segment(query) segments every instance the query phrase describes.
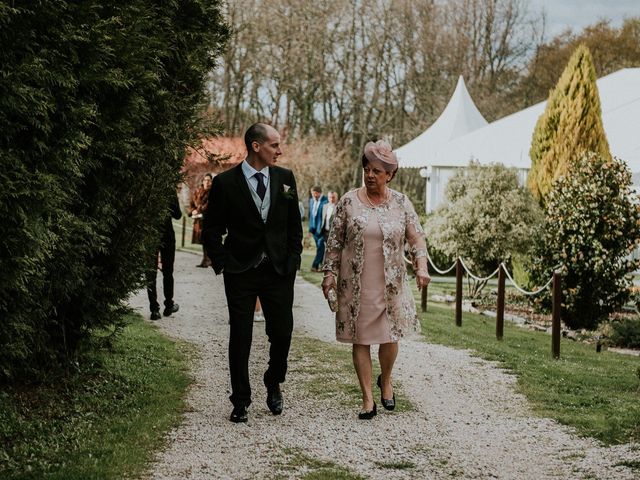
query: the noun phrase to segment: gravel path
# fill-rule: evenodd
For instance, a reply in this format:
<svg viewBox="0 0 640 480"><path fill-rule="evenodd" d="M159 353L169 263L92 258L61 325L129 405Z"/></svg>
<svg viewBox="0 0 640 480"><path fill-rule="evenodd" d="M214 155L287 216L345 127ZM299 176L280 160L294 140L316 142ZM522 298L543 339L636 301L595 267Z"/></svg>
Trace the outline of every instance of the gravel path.
<svg viewBox="0 0 640 480"><path fill-rule="evenodd" d="M187 396L188 408L181 426L170 433L166 450L158 454L147 478L174 479L211 479L299 478L305 471L305 466L291 460L299 451L313 459L333 463L365 478L466 478L536 479L559 478L637 479L632 469L615 465L623 461L639 461L640 444L604 448L593 440L578 437L568 428L548 419L535 417L531 412L524 397L514 392L515 379L491 363L472 356L467 352L414 340L402 341L394 377L403 385L404 393L416 408L407 412L381 413L371 422L359 421L356 415L360 399L353 397L352 407L315 399L306 391L302 379L305 368L292 365L284 387L285 411L280 417L271 416L265 404L266 392L260 380L266 365L267 342L262 322L255 325L251 362L253 399L247 424L233 424L227 419L230 412L227 355L228 318L222 280L209 269L194 268L200 257L184 252L176 252L176 300L180 305L180 312L154 323L167 335L194 344L198 353L192 370L195 381ZM318 339L335 345L332 316L318 288L298 278L294 309L295 335ZM146 295L141 291L129 302L148 318Z"/></svg>

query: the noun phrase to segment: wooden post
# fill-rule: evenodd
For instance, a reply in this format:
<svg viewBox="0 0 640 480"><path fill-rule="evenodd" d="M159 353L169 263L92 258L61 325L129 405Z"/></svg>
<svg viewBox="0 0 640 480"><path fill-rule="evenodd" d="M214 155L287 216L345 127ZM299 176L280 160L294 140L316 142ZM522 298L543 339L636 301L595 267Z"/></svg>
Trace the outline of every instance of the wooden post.
<svg viewBox="0 0 640 480"><path fill-rule="evenodd" d="M182 219L183 219L182 226L181 245L183 249L185 245L185 241L186 223L186 217L183 213Z"/></svg>
<svg viewBox="0 0 640 480"><path fill-rule="evenodd" d="M555 359L560 358L560 344L561 330L560 326L561 314L560 315L561 307L561 284L560 275L554 270L552 284L552 296L553 300L552 307L552 354Z"/></svg>
<svg viewBox="0 0 640 480"><path fill-rule="evenodd" d="M461 326L462 322L462 287L463 267L459 257L456 260L456 297L455 318L456 326Z"/></svg>
<svg viewBox="0 0 640 480"><path fill-rule="evenodd" d="M496 326L496 336L497 340L502 340L503 336L504 326L504 318L505 296L505 273L502 264L500 264L498 272L498 286L497 303Z"/></svg>
<svg viewBox="0 0 640 480"><path fill-rule="evenodd" d="M421 311L426 313L427 309L427 298L428 286L429 285L425 286L421 289Z"/></svg>

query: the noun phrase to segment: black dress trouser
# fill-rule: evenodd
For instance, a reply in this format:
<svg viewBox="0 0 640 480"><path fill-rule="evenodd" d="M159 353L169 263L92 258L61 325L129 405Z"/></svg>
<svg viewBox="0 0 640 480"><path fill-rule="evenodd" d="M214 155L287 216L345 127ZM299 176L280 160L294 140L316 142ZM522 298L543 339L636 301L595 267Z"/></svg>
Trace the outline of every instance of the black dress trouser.
<svg viewBox="0 0 640 480"><path fill-rule="evenodd" d="M224 281L230 320L229 363L232 391L230 399L234 406L248 406L251 402L251 393L248 364L252 340L254 310L257 296L260 300L265 319L265 327L270 345L268 367L263 377L264 383L267 387L284 382L287 370L287 361L291 340L293 325L293 317L292 313L294 284L296 272L283 276L277 273L271 263L269 261L241 273L224 273Z"/></svg>
<svg viewBox="0 0 640 480"><path fill-rule="evenodd" d="M162 245L154 257L152 266L147 273L147 290L149 301L151 311L159 311L159 305L157 299L156 279L157 275L157 256L159 252L162 265L164 302L165 307L169 308L173 307L174 302L173 298L174 294L174 280L173 276L175 257L175 243L168 242L166 246Z"/></svg>

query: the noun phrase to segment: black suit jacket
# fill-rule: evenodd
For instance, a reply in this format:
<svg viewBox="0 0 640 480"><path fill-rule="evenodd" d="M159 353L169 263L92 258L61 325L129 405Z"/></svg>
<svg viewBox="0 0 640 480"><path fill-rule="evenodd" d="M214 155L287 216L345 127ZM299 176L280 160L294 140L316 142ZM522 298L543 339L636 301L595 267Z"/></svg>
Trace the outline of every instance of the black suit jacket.
<svg viewBox="0 0 640 480"><path fill-rule="evenodd" d="M299 268L302 249L302 226L298 203L295 177L290 170L279 167L269 167L270 207L266 223L264 223L254 202L240 164L235 167L214 177L209 194L208 210L204 213L203 226L203 241L208 255L212 261L214 270L218 275L223 269L229 273L240 273L254 267L259 259L262 252L266 253L278 273L282 275L293 273Z"/></svg>
<svg viewBox="0 0 640 480"><path fill-rule="evenodd" d="M177 196L174 193L170 202L169 210L163 222L162 229L162 239L161 241L163 246L175 245L175 235L172 222L172 218L176 219L180 219L182 216L182 214Z"/></svg>

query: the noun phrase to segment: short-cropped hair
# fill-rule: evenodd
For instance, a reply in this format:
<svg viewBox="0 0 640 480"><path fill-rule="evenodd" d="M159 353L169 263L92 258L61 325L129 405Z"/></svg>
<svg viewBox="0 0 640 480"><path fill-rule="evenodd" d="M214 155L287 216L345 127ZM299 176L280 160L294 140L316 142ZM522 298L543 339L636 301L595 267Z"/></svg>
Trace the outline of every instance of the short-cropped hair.
<svg viewBox="0 0 640 480"><path fill-rule="evenodd" d="M311 188L312 191L321 193L322 191L322 190L321 186L317 185L316 185Z"/></svg>
<svg viewBox="0 0 640 480"><path fill-rule="evenodd" d="M245 145L249 154L252 150L252 142L264 143L267 139L267 129L265 123L255 123L248 128L245 134L244 139Z"/></svg>

